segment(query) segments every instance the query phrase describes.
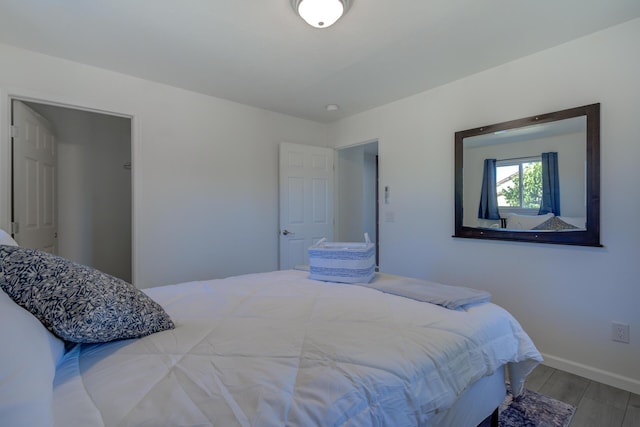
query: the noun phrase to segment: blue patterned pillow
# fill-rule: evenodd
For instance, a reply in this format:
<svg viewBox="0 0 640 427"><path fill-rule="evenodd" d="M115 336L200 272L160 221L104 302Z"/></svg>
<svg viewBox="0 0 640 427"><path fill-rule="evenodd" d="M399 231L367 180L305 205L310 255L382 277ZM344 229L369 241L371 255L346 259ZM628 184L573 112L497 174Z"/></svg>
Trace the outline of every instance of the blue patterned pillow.
<svg viewBox="0 0 640 427"><path fill-rule="evenodd" d="M48 253L30 249L2 245L0 249L0 287L18 304L30 312L43 323L45 327L58 336L67 341L79 343L94 343L145 336L157 332L175 327L169 316L159 304L129 283L94 269Z"/></svg>

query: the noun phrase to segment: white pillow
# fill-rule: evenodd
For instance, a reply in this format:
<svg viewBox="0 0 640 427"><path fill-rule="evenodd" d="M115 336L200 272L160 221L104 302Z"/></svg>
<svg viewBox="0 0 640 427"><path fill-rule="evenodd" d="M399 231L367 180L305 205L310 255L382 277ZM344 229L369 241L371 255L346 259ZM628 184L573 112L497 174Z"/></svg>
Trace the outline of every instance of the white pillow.
<svg viewBox="0 0 640 427"><path fill-rule="evenodd" d="M523 215L511 213L504 216L507 218L507 229L526 230L530 230L537 226L541 224L545 221L554 216L553 212L542 215Z"/></svg>
<svg viewBox="0 0 640 427"><path fill-rule="evenodd" d="M53 389L53 381L57 364L64 354L64 343L47 330L33 315L15 303L4 291L0 289L0 341L2 348L0 355L0 426L53 426L54 422L52 405Z"/></svg>
<svg viewBox="0 0 640 427"><path fill-rule="evenodd" d="M18 246L17 242L6 232L4 230L0 229L0 245L14 246Z"/></svg>

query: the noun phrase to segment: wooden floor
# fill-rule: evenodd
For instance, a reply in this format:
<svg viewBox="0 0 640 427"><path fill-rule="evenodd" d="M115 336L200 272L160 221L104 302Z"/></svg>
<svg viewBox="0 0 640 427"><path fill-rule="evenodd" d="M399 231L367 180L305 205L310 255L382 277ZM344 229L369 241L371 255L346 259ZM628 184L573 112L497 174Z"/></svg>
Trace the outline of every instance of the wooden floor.
<svg viewBox="0 0 640 427"><path fill-rule="evenodd" d="M540 364L528 377L524 387L570 404L577 408L569 427L640 427L640 395L635 394L580 377L569 373L545 366Z"/></svg>

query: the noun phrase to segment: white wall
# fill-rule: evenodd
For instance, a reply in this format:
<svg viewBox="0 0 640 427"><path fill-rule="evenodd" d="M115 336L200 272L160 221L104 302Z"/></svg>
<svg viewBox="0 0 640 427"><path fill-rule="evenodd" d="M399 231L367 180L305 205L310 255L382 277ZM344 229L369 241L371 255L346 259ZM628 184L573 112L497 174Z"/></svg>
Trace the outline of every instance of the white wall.
<svg viewBox="0 0 640 427"><path fill-rule="evenodd" d="M335 187L336 197L335 220L336 218L335 241L352 242L362 242L364 238L364 232L368 233L371 241L376 242L376 214L375 207L376 163L376 155L370 151L377 151L377 142L373 142L337 150L337 177Z"/></svg>
<svg viewBox="0 0 640 427"><path fill-rule="evenodd" d="M132 209L132 192L131 183L132 171L124 168L124 164L131 161L131 122L129 118L91 114L87 120L90 125L88 161L91 171L91 205L93 209L92 216L92 237L93 267L131 282L132 256L131 247Z"/></svg>
<svg viewBox="0 0 640 427"><path fill-rule="evenodd" d="M377 165L377 155L372 153L365 152L364 157L363 184L363 232L367 232L370 238L371 242L376 242L377 233L376 226L376 191L377 177L376 173ZM363 238L361 237L356 241L359 241Z"/></svg>
<svg viewBox="0 0 640 427"><path fill-rule="evenodd" d="M373 139L379 140L381 188L388 184L394 191L390 204L381 206L381 270L453 284L490 290L493 300L510 310L523 325L545 356L547 364L640 393L640 227L638 223L640 170L640 148L637 123L640 116L640 19L627 23L343 120L333 126L331 136L338 147ZM454 228L454 132L490 124L588 104L601 102L601 238L604 248L592 248L451 238ZM631 344L623 344L610 341L612 320L630 323ZM395 223L384 222L385 212L393 212Z"/></svg>
<svg viewBox="0 0 640 427"><path fill-rule="evenodd" d="M123 168L124 163L131 161L131 120L127 118L41 104L27 103L35 110L48 119L54 128L57 140L58 154L57 194L58 198L58 255L95 268L131 282L131 210L131 171Z"/></svg>
<svg viewBox="0 0 640 427"><path fill-rule="evenodd" d="M363 193L364 149L362 145L337 151L337 174L338 178L335 185L335 190L337 194L337 201L335 210L336 224L335 241L361 241L363 232Z"/></svg>
<svg viewBox="0 0 640 427"><path fill-rule="evenodd" d="M14 95L133 116L133 135L134 283L141 288L186 281L277 269L278 145L281 141L326 146L327 125L299 119L44 55L0 44L0 227L7 227L9 222L10 157L9 142L9 96Z"/></svg>

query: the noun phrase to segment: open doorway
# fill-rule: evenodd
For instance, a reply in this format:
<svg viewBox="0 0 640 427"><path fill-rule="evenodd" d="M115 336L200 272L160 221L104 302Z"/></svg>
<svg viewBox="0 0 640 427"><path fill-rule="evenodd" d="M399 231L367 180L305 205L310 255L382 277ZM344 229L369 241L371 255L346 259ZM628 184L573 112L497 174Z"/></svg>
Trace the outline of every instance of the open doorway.
<svg viewBox="0 0 640 427"><path fill-rule="evenodd" d="M374 141L337 150L336 211L336 241L358 242L363 240L363 234L367 232L371 240L376 246L376 266L379 266L380 243L379 238L379 203L378 196L379 192L378 149L378 142Z"/></svg>
<svg viewBox="0 0 640 427"><path fill-rule="evenodd" d="M132 231L131 118L23 100L13 99L12 104L12 121L17 102L43 118L49 124L55 139L57 156L51 194L55 195L55 252L62 257L90 266L127 281L132 282ZM15 173L15 159L13 159L11 210L12 222L16 222L15 192L17 181L24 179L21 173ZM26 228L16 223L14 238L20 243L20 232ZM21 129L11 131L19 134Z"/></svg>

